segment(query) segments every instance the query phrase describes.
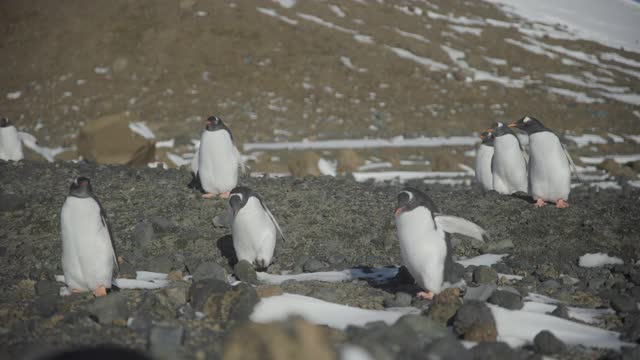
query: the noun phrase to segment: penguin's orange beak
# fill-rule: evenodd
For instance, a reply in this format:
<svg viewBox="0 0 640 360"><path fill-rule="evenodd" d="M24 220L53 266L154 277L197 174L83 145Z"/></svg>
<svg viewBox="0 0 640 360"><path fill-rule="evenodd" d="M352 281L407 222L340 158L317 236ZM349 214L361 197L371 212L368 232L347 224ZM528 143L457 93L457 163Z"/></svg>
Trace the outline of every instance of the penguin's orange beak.
<svg viewBox="0 0 640 360"><path fill-rule="evenodd" d="M518 124L516 123L511 123L513 124L509 124L508 127L513 128L517 128L518 126Z"/></svg>
<svg viewBox="0 0 640 360"><path fill-rule="evenodd" d="M394 213L394 218L396 218L402 213L404 209L403 207L400 207L396 209Z"/></svg>

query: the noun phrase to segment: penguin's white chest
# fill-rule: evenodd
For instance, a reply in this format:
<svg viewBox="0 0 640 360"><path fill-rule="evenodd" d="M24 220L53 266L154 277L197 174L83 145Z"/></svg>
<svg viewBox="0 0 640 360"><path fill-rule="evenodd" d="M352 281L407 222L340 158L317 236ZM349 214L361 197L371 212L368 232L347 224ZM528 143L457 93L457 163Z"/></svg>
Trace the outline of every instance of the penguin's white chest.
<svg viewBox="0 0 640 360"><path fill-rule="evenodd" d="M244 206L238 212L233 220L232 229L233 244L238 260L246 260L261 267L266 267L270 264L273 257L276 241L276 229L274 224L256 197L251 197Z"/></svg>
<svg viewBox="0 0 640 360"><path fill-rule="evenodd" d="M518 191L527 192L528 188L528 183L526 163L521 151L517 138L513 135L508 134L496 137L494 141L494 154L492 160L492 173L494 190L502 194L511 194Z"/></svg>
<svg viewBox="0 0 640 360"><path fill-rule="evenodd" d="M237 185L239 161L230 136L228 132L223 130L209 131L204 130L202 134L198 157L198 172L203 189L208 192L216 194L232 190Z"/></svg>
<svg viewBox="0 0 640 360"><path fill-rule="evenodd" d="M494 153L494 148L491 146L480 144L477 150L476 160L475 167L476 179L485 191L493 190L493 177L491 168L491 164Z"/></svg>
<svg viewBox="0 0 640 360"><path fill-rule="evenodd" d="M551 132L543 131L530 135L530 151L529 174L531 192L532 196L536 199L540 198L546 201L568 200L570 189L570 181L571 175L569 161L557 136Z"/></svg>
<svg viewBox="0 0 640 360"><path fill-rule="evenodd" d="M439 293L442 289L444 272L444 267L447 248L446 249L445 233L440 229L436 228L429 210L423 207L419 207L402 213L396 218L396 222L402 257L405 265L416 281L420 286L435 293Z"/></svg>
<svg viewBox="0 0 640 360"><path fill-rule="evenodd" d="M100 208L97 202L92 198L80 198L68 196L62 208L61 215L61 227L63 247L62 263L67 286L73 289L94 290L100 286L111 287L114 254L108 229L102 221L100 214Z"/></svg>
<svg viewBox="0 0 640 360"><path fill-rule="evenodd" d="M18 132L15 126L9 126L0 128L0 160L13 161L18 161L23 159L24 157L22 148L22 144L18 135Z"/></svg>

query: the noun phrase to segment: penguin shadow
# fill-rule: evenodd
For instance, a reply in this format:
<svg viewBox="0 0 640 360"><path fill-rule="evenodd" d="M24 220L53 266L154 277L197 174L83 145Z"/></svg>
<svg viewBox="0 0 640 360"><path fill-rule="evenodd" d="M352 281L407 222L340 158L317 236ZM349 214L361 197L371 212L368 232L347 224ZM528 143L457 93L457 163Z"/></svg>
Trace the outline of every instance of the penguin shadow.
<svg viewBox="0 0 640 360"><path fill-rule="evenodd" d="M514 198L522 200L527 202L530 204L535 204L535 201L534 201L532 196L526 193L522 192L519 192L509 195Z"/></svg>
<svg viewBox="0 0 640 360"><path fill-rule="evenodd" d="M216 244L223 257L227 260L228 264L232 269L238 261L233 244L233 239L231 235L225 235L218 239Z"/></svg>

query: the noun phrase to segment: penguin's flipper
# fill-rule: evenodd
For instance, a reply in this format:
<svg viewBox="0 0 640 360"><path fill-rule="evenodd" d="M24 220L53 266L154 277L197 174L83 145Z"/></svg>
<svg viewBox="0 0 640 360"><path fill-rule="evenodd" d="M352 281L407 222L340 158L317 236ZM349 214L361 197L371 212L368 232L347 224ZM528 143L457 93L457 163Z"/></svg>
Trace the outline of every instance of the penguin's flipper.
<svg viewBox="0 0 640 360"><path fill-rule="evenodd" d="M109 237L112 253L113 260L116 267L117 272L119 272L119 264L117 254L115 247L114 239L110 224L108 220L107 215L105 210L96 196L92 196L92 197L99 207L100 211L100 215L102 222L103 226L106 227Z"/></svg>
<svg viewBox="0 0 640 360"><path fill-rule="evenodd" d="M26 143L33 144L37 144L37 139L32 135L28 133L19 131L21 132L18 132L18 138L19 138L21 142Z"/></svg>
<svg viewBox="0 0 640 360"><path fill-rule="evenodd" d="M268 208L263 202L262 205L265 211L275 226L278 232L284 241L286 241L286 239L283 233L283 232L275 218L272 214L270 210Z"/></svg>
<svg viewBox="0 0 640 360"><path fill-rule="evenodd" d="M456 233L474 238L483 242L488 239L488 237L485 230L476 224L472 222L462 218L450 215L436 214L435 219L436 224L448 233Z"/></svg>
<svg viewBox="0 0 640 360"><path fill-rule="evenodd" d="M569 163L570 168L572 173L580 180L581 180L581 178L578 172L575 164L565 145L563 144L561 144L561 145Z"/></svg>
<svg viewBox="0 0 640 360"><path fill-rule="evenodd" d="M199 165L199 148L197 148L193 156L191 163L191 168L193 173L196 174L198 173Z"/></svg>
<svg viewBox="0 0 640 360"><path fill-rule="evenodd" d="M240 170L242 174L246 174L245 173L247 169L247 165L244 162L243 158L236 146L234 144L233 149L233 154L237 159Z"/></svg>

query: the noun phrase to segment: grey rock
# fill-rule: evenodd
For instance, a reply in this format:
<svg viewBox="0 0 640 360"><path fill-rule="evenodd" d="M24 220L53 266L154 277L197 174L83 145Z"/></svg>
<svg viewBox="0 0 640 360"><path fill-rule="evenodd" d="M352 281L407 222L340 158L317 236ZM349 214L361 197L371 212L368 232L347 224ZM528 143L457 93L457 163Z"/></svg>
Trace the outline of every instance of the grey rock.
<svg viewBox="0 0 640 360"><path fill-rule="evenodd" d="M607 279L603 276L597 276L588 280L588 281L587 285L589 289L594 290L598 290L603 287Z"/></svg>
<svg viewBox="0 0 640 360"><path fill-rule="evenodd" d="M168 305L173 308L177 308L182 306L186 304L188 300L189 288L189 284L183 281L182 281L172 283L158 292L159 295L165 297Z"/></svg>
<svg viewBox="0 0 640 360"><path fill-rule="evenodd" d="M143 221L136 224L133 229L131 235L131 240L133 244L137 246L146 247L151 245L155 239L155 234L154 229L152 224Z"/></svg>
<svg viewBox="0 0 640 360"><path fill-rule="evenodd" d="M33 307L36 313L41 316L46 318L50 317L56 313L58 308L57 306L58 294L45 294L38 297L33 304Z"/></svg>
<svg viewBox="0 0 640 360"><path fill-rule="evenodd" d="M402 328L409 330L419 337L418 338L429 341L447 336L448 332L447 328L439 323L428 317L420 315L405 315L398 319L398 320L391 328L392 331L398 331Z"/></svg>
<svg viewBox="0 0 640 360"><path fill-rule="evenodd" d="M640 302L640 286L636 286L632 288L631 287L630 294L637 302Z"/></svg>
<svg viewBox="0 0 640 360"><path fill-rule="evenodd" d="M388 301L385 301L385 306L388 307L406 307L410 306L413 298L410 294L403 292L400 292L396 293L393 299Z"/></svg>
<svg viewBox="0 0 640 360"><path fill-rule="evenodd" d="M631 264L617 264L612 268L612 272L624 275L630 275L633 270L633 265Z"/></svg>
<svg viewBox="0 0 640 360"><path fill-rule="evenodd" d="M36 290L36 294L41 296L48 295L58 295L60 291L61 284L55 281L47 280L41 280L36 283L35 288Z"/></svg>
<svg viewBox="0 0 640 360"><path fill-rule="evenodd" d="M240 260L234 267L234 273L237 278L241 281L251 284L258 284L257 274L255 269L252 264L245 260Z"/></svg>
<svg viewBox="0 0 640 360"><path fill-rule="evenodd" d="M624 333L625 337L628 341L635 342L636 342L640 341L640 316L638 316L633 319L625 320L625 322L630 321L631 323L625 331Z"/></svg>
<svg viewBox="0 0 640 360"><path fill-rule="evenodd" d="M495 283L497 280L497 272L493 268L486 266L482 265L477 267L473 272L473 279L475 283L480 284L484 284Z"/></svg>
<svg viewBox="0 0 640 360"><path fill-rule="evenodd" d="M515 294L509 291L498 290L494 292L488 300L490 303L512 310L518 310L522 308L524 304L520 295L519 294Z"/></svg>
<svg viewBox="0 0 640 360"><path fill-rule="evenodd" d="M497 336L497 331L495 321L490 310L484 302L476 301L468 301L461 306L457 311L454 318L453 325L455 333L461 336L466 340L473 341L495 341Z"/></svg>
<svg viewBox="0 0 640 360"><path fill-rule="evenodd" d="M431 343L426 349L427 359L454 360L469 360L473 359L471 352L464 347L454 336L446 336Z"/></svg>
<svg viewBox="0 0 640 360"><path fill-rule="evenodd" d="M504 263L500 262L492 265L490 266L495 269L498 273L510 275L514 274L513 273L513 271L511 267Z"/></svg>
<svg viewBox="0 0 640 360"><path fill-rule="evenodd" d="M325 263L316 259L310 259L304 263L303 267L303 271L306 272L316 272L320 270L324 269L328 267L328 264Z"/></svg>
<svg viewBox="0 0 640 360"><path fill-rule="evenodd" d="M522 296L519 290L511 286L501 286L497 288L499 289L498 290L510 292L516 295L521 296Z"/></svg>
<svg viewBox="0 0 640 360"><path fill-rule="evenodd" d="M623 294L614 294L610 299L610 303L612 308L618 313L623 313L634 312L638 311L635 299L627 295Z"/></svg>
<svg viewBox="0 0 640 360"><path fill-rule="evenodd" d="M157 359L175 359L179 357L180 350L181 350L184 338L184 329L179 326L159 325L153 327L150 332L149 337L148 348L151 354Z"/></svg>
<svg viewBox="0 0 640 360"><path fill-rule="evenodd" d="M135 331L143 334L148 335L152 327L153 322L152 318L153 318L152 314L144 309L145 310L140 309L128 324L129 328Z"/></svg>
<svg viewBox="0 0 640 360"><path fill-rule="evenodd" d="M551 355L559 353L566 349L566 345L553 334L549 331L543 330L536 335L533 340L535 352L545 355Z"/></svg>
<svg viewBox="0 0 640 360"><path fill-rule="evenodd" d="M630 278L631 282L637 286L640 286L640 270L637 269L632 272L631 271Z"/></svg>
<svg viewBox="0 0 640 360"><path fill-rule="evenodd" d="M476 287L467 287L466 291L463 298L465 302L473 300L482 301L486 301L493 293L498 287L494 284L482 284Z"/></svg>
<svg viewBox="0 0 640 360"><path fill-rule="evenodd" d="M581 280L570 276L564 275L560 277L560 281L562 285L567 286L572 286L578 284L580 281Z"/></svg>
<svg viewBox="0 0 640 360"><path fill-rule="evenodd" d="M632 347L623 347L622 350L621 354L622 356L621 360L635 360L640 359L640 346L634 346Z"/></svg>
<svg viewBox="0 0 640 360"><path fill-rule="evenodd" d="M26 203L25 199L21 196L14 194L0 194L0 212L9 212L24 209Z"/></svg>
<svg viewBox="0 0 640 360"><path fill-rule="evenodd" d="M505 343L503 342L482 342L472 348L471 351L474 360L483 360L506 359L516 359L517 357L514 350Z"/></svg>
<svg viewBox="0 0 640 360"><path fill-rule="evenodd" d="M197 310L201 310L204 304L208 297L212 294L222 294L232 289L232 286L225 282L219 280L213 279L207 279L194 282L191 286L189 292L189 297L191 305Z"/></svg>
<svg viewBox="0 0 640 360"><path fill-rule="evenodd" d="M346 261L345 255L335 254L328 258L328 260L331 265L342 264Z"/></svg>
<svg viewBox="0 0 640 360"><path fill-rule="evenodd" d="M563 286L557 281L552 279L550 279L545 281L539 286L543 289L559 289Z"/></svg>
<svg viewBox="0 0 640 360"><path fill-rule="evenodd" d="M173 268L173 257L167 254L164 254L151 258L147 260L147 270L154 272L166 273L170 272Z"/></svg>
<svg viewBox="0 0 640 360"><path fill-rule="evenodd" d="M122 321L126 322L129 316L129 312L128 308L127 299L123 296L117 293L111 293L109 295L95 299L88 307L88 311L92 317L100 324L111 324L115 321Z"/></svg>
<svg viewBox="0 0 640 360"><path fill-rule="evenodd" d="M513 248L514 246L513 242L510 238L506 238L495 241L491 241L484 244L481 249L483 253L501 253Z"/></svg>
<svg viewBox="0 0 640 360"><path fill-rule="evenodd" d="M199 264L195 269L191 275L193 276L193 280L196 281L208 279L216 279L222 281L227 281L227 273L225 268L213 261L206 261Z"/></svg>

